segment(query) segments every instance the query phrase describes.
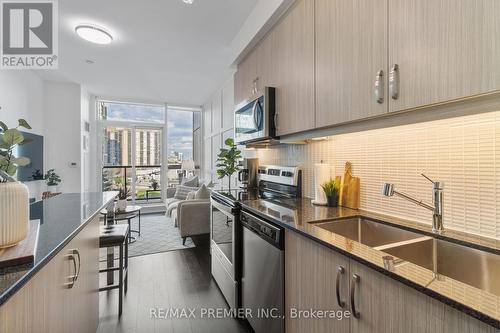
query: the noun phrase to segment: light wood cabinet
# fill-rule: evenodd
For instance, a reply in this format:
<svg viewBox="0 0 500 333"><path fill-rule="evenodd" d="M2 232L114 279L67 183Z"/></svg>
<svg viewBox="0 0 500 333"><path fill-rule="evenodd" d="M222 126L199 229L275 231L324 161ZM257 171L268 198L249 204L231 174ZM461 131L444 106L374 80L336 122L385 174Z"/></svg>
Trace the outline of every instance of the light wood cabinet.
<svg viewBox="0 0 500 333"><path fill-rule="evenodd" d="M389 0L389 66L397 64L399 68L400 91L397 100L391 99L390 111L398 111L490 92L500 89L500 45L499 41L500 27L500 2L496 0Z"/></svg>
<svg viewBox="0 0 500 333"><path fill-rule="evenodd" d="M73 239L4 304L0 308L0 333L21 332L89 332L96 332L99 318L98 296L99 232L99 217L92 221ZM77 270L80 269L78 277L71 289L67 288L68 277L75 274L74 267L68 256L73 254L75 249L79 251L80 257L79 266L77 261Z"/></svg>
<svg viewBox="0 0 500 333"><path fill-rule="evenodd" d="M387 0L354 0L350 1L336 0L315 0L316 50L316 127L322 127L383 114L388 111L387 93L384 81L387 71ZM381 70L381 94L382 100L377 100L374 93L376 77Z"/></svg>
<svg viewBox="0 0 500 333"><path fill-rule="evenodd" d="M494 328L429 296L425 295L354 260L346 257L334 251L292 231L286 230L285 239L285 287L286 331L289 332L392 333L406 332L411 333L490 333L497 332ZM291 309L339 310L348 310L352 313L354 307L359 313L359 318L352 316L344 320L330 319L290 318ZM344 274L341 275L339 292L341 300L345 302L344 308L338 305L335 284L339 266L344 267ZM350 301L350 289L354 287L354 305ZM358 277L357 281L353 278L354 274Z"/></svg>
<svg viewBox="0 0 500 333"><path fill-rule="evenodd" d="M314 88L314 1L306 0L298 0L275 27L268 37L270 40L263 44L258 61L268 63L262 71L258 71L259 87L261 87L261 78L265 85L276 87L276 104L277 122L276 127L277 135L284 135L312 129L315 125Z"/></svg>
<svg viewBox="0 0 500 333"><path fill-rule="evenodd" d="M285 299L286 319L285 324L287 333L316 332L349 332L349 320L302 318L291 318L292 311L299 310L348 310L348 297L347 293L349 278L349 259L326 248L292 231L287 230L285 236ZM345 303L345 307L340 307L337 302L335 286L335 280L339 271L339 267L343 267L344 273L340 275L340 282L341 298Z"/></svg>
<svg viewBox="0 0 500 333"><path fill-rule="evenodd" d="M252 50L238 65L237 71L234 77L234 100L235 106L245 101L252 99L256 94L255 90L257 83L257 58L255 50Z"/></svg>

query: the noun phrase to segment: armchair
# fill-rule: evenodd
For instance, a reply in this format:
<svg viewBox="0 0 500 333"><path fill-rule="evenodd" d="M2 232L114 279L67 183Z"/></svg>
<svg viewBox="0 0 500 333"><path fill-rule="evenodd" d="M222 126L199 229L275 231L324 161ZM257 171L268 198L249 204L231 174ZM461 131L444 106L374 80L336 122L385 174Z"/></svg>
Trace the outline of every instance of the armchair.
<svg viewBox="0 0 500 333"><path fill-rule="evenodd" d="M193 200L183 200L178 202L176 216L177 214L177 222L184 245L187 237L210 233L210 199L195 199Z"/></svg>

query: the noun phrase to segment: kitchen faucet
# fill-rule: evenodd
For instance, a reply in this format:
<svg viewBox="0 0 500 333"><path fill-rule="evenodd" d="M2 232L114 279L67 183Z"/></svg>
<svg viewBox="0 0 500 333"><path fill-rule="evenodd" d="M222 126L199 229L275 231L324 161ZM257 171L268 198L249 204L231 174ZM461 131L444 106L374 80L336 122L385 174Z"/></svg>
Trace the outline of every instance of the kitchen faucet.
<svg viewBox="0 0 500 333"><path fill-rule="evenodd" d="M401 192L396 191L394 188L394 184L384 183L382 189L382 194L389 197L394 195L394 194L410 201L418 205L433 211L433 216L432 231L435 233L440 234L444 231L443 222L443 184L440 182L435 182L428 177L422 173L421 175L432 183L433 183L433 205L425 203L421 200L415 199L408 195Z"/></svg>

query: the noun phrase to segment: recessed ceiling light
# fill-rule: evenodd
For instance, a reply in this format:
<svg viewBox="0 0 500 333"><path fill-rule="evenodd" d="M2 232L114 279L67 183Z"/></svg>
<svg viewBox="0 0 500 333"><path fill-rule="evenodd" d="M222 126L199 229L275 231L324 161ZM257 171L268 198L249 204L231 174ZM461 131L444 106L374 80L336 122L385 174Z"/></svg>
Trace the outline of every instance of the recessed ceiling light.
<svg viewBox="0 0 500 333"><path fill-rule="evenodd" d="M75 31L78 36L90 42L98 44L107 44L112 43L113 39L112 35L103 28L95 25L85 24L76 26Z"/></svg>
<svg viewBox="0 0 500 333"><path fill-rule="evenodd" d="M181 0L186 4L193 4L193 1L195 0Z"/></svg>

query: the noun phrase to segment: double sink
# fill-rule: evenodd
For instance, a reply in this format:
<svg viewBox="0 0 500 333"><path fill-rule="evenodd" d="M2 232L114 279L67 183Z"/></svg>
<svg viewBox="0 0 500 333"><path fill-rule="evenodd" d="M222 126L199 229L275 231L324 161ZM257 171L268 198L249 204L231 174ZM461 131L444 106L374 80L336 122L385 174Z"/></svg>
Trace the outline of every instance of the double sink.
<svg viewBox="0 0 500 333"><path fill-rule="evenodd" d="M500 297L500 256L495 254L460 245L396 227L377 222L363 217L350 218L324 222L312 222L315 226L379 250L397 258L403 262L409 262L433 271L437 277L442 275L491 293Z"/></svg>

